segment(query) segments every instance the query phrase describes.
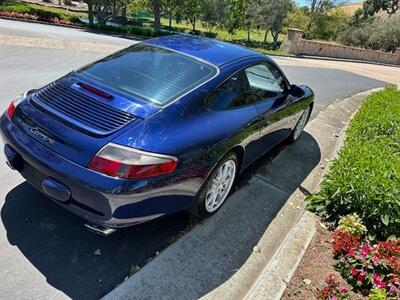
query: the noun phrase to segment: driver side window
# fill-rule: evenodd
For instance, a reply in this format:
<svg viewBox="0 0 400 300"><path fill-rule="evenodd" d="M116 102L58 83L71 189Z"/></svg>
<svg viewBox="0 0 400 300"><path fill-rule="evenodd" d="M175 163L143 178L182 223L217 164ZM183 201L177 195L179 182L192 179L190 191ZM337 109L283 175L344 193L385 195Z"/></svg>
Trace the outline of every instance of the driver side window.
<svg viewBox="0 0 400 300"><path fill-rule="evenodd" d="M223 82L207 99L206 105L209 109L218 111L231 109L256 103L276 96L285 91L286 87L285 79L282 76L278 69L269 64L257 64L240 71L235 74Z"/></svg>
<svg viewBox="0 0 400 300"><path fill-rule="evenodd" d="M250 67L245 70L246 75L249 83L249 92L259 98L260 101L277 96L278 94L283 93L286 87L285 81L278 69L273 66L269 64L259 64Z"/></svg>
<svg viewBox="0 0 400 300"><path fill-rule="evenodd" d="M249 88L248 80L244 71L240 71L226 80L208 97L207 101L207 105L210 109L219 111L222 110L226 110L243 106L254 103L256 102L254 98L248 96L247 92Z"/></svg>

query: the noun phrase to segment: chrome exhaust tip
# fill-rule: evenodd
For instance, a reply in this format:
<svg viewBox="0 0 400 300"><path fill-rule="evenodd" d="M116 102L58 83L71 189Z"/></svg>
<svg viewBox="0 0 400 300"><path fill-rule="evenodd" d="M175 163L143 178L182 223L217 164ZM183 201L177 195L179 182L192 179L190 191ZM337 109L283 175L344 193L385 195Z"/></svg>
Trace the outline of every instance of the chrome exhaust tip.
<svg viewBox="0 0 400 300"><path fill-rule="evenodd" d="M94 233L99 234L103 236L108 236L115 232L116 230L117 229L109 228L101 225L90 223L90 224L88 223L84 225L88 230Z"/></svg>

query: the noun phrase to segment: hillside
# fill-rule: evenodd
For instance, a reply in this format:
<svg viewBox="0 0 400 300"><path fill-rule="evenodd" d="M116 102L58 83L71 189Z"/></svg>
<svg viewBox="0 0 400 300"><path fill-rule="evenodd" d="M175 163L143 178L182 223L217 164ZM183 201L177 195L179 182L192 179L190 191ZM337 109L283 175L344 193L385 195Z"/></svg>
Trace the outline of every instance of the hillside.
<svg viewBox="0 0 400 300"><path fill-rule="evenodd" d="M346 13L352 15L354 14L356 10L363 7L363 2L359 2L359 3L346 4L341 6L341 9Z"/></svg>

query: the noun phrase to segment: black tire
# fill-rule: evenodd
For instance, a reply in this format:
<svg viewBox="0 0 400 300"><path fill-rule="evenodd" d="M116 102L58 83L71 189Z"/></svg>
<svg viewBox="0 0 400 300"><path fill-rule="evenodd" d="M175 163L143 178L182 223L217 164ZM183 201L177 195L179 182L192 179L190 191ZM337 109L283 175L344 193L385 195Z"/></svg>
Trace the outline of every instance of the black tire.
<svg viewBox="0 0 400 300"><path fill-rule="evenodd" d="M302 129L301 130L300 134L296 135L296 129L299 125L303 116L303 115L300 118L293 129L291 133L291 134L288 139L289 143L295 143L301 135L304 129L304 128L308 122L309 119L312 111L312 107L310 105L307 109L308 111L308 115L307 115L305 123ZM303 114L306 112L306 110L305 110L304 109Z"/></svg>
<svg viewBox="0 0 400 300"><path fill-rule="evenodd" d="M239 169L239 161L237 156L234 152L230 152L224 156L214 167L212 171L207 178L203 184L196 197L192 206L189 211L192 215L200 219L204 219L209 217L217 212L224 204L231 193L238 175ZM213 179L217 173L219 169L224 163L229 160L234 160L236 167L236 171L234 177L235 177L232 185L227 195L222 204L218 207L216 211L212 212L207 211L206 206L206 194Z"/></svg>

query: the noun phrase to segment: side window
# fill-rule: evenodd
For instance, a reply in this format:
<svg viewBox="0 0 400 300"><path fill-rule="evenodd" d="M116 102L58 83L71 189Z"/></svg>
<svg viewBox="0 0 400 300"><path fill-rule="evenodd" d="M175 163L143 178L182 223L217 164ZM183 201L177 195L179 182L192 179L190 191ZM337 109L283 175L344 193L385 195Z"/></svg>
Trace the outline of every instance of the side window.
<svg viewBox="0 0 400 300"><path fill-rule="evenodd" d="M269 64L260 64L249 67L245 71L249 84L249 93L259 98L259 101L275 96L281 93L285 90L285 81L278 69L273 66Z"/></svg>
<svg viewBox="0 0 400 300"><path fill-rule="evenodd" d="M249 89L249 84L246 75L244 71L240 71L228 79L224 82L208 97L207 101L207 105L210 109L215 110L225 110L234 108L250 104L255 102L254 97L249 97L247 92Z"/></svg>

